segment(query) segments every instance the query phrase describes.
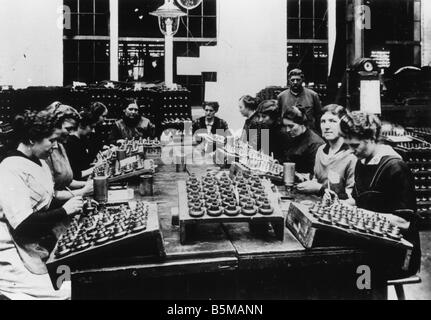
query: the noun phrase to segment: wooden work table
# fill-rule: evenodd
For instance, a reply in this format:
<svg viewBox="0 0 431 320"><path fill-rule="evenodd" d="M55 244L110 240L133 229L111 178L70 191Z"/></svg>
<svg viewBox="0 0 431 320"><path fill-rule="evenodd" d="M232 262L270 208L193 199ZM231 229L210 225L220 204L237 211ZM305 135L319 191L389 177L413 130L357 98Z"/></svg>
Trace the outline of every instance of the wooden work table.
<svg viewBox="0 0 431 320"><path fill-rule="evenodd" d="M180 244L179 225L172 225L172 214L178 206L178 198L177 181L186 179L189 173L176 173L174 165L161 165L154 177L154 196L143 199L157 202L166 253L165 259L150 259L138 256L127 258L107 260L103 265L72 271L72 295L74 299L267 299L309 299L322 298L345 299L386 299L386 280L381 274L385 265L371 253L364 250L352 248L329 247L306 250L285 227L284 241L277 240L273 233L264 233L251 234L248 223L201 225L193 238L184 245ZM359 275L355 272L360 265L369 265L372 271L372 286L370 290L359 290L355 284ZM197 166L189 165L187 171L202 174L214 166ZM136 190L135 199L142 199Z"/></svg>

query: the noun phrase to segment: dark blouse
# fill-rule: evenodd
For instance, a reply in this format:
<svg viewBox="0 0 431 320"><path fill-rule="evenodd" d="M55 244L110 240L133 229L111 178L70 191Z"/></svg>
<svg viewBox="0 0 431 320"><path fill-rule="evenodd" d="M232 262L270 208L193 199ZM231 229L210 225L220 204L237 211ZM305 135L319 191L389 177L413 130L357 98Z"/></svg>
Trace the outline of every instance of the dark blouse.
<svg viewBox="0 0 431 320"><path fill-rule="evenodd" d="M217 117L214 117L214 121L212 126L211 129L211 133L214 134L218 134L225 133L228 129L228 124L224 120ZM192 127L193 135L196 131L200 130L204 130L206 133L207 131L206 120L205 116L194 121Z"/></svg>
<svg viewBox="0 0 431 320"><path fill-rule="evenodd" d="M414 245L409 268L407 275L411 275L416 274L420 266L420 259L421 253L419 235L416 225L416 199L414 179L410 170L403 160L392 156L383 156L378 165L366 165L358 160L355 171L355 185L352 195L357 203L358 207L377 212L393 214L398 216L410 222L410 227L404 234L405 239Z"/></svg>
<svg viewBox="0 0 431 320"><path fill-rule="evenodd" d="M259 149L260 135L260 128L259 117L258 112L255 112L250 118L246 119L243 129L241 140L244 142L248 142L248 144L252 147L257 150Z"/></svg>
<svg viewBox="0 0 431 320"><path fill-rule="evenodd" d="M310 129L306 129L306 131L301 135L289 141L288 147L287 145L282 152L281 163L288 162L294 162L296 165L295 170L299 173L308 173L313 174L316 155L318 148L325 143L323 139L313 131Z"/></svg>
<svg viewBox="0 0 431 320"><path fill-rule="evenodd" d="M85 139L81 139L73 135L70 135L67 142L65 145L65 147L73 173L74 180L82 180L82 171L90 168L90 166L94 159L92 159L89 151L87 142Z"/></svg>

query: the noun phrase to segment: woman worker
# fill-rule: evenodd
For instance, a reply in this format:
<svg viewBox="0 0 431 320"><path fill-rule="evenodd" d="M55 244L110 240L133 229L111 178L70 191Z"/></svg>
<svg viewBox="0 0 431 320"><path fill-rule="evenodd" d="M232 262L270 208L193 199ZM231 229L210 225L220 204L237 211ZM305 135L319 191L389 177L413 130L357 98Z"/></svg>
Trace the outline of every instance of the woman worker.
<svg viewBox="0 0 431 320"><path fill-rule="evenodd" d="M346 110L341 106L333 104L326 106L323 110L323 116L321 117L320 124L322 134L327 143L319 147L316 154L314 169L314 176L313 180L306 181L296 186L297 190L302 193L322 195L327 187L336 192L339 198L344 200L351 198L354 182L354 171L357 159L353 154L348 145L345 144L342 135L341 137L340 122L341 118L346 115Z"/></svg>
<svg viewBox="0 0 431 320"><path fill-rule="evenodd" d="M83 175L91 172L91 164L93 163L94 159L90 153L88 142L87 138L89 134L94 133L94 129L98 121L98 118L93 118L92 114L88 112L81 112L79 121L77 126L71 133L65 146L66 151L69 158L70 163L73 173L74 179L82 179Z"/></svg>
<svg viewBox="0 0 431 320"><path fill-rule="evenodd" d="M241 115L246 118L241 137L241 140L248 143L251 147L257 150L258 148L258 141L260 140L259 135L259 122L257 110L258 106L257 99L247 95L240 98L239 103L239 108Z"/></svg>
<svg viewBox="0 0 431 320"><path fill-rule="evenodd" d="M381 128L381 124L377 116L358 111L354 111L343 117L340 124L341 130L345 138L345 143L351 148L358 159L355 170L355 183L352 194L358 207L372 211L384 213L389 220L400 228L406 240L411 242L414 246L410 260L410 264L407 272L401 272L400 276L408 276L418 273L421 253L419 235L416 225L417 218L416 213L416 199L414 181L412 173L399 154L394 151L390 146L378 144Z"/></svg>
<svg viewBox="0 0 431 320"><path fill-rule="evenodd" d="M75 129L79 120L79 115L75 108L65 105L64 105L59 102L55 102L48 107L46 111L55 117L55 128L58 138L54 143L49 156L46 161L51 170L54 180L55 198L57 201L64 202L75 196L85 196L93 191L93 184L92 180L86 181L73 180L73 173L64 145L67 141L71 132Z"/></svg>
<svg viewBox="0 0 431 320"><path fill-rule="evenodd" d="M259 104L257 111L260 128L260 133L259 150L269 155L273 155L275 159L278 159L280 155L280 146L283 144L279 141L282 141L281 128L279 121L279 115L278 100L265 100Z"/></svg>
<svg viewBox="0 0 431 320"><path fill-rule="evenodd" d="M54 193L54 184L50 170L45 161L48 157L54 142L57 138L53 116L44 111L39 113L27 112L22 116L16 118L13 125L19 141L18 147L5 158L0 165L0 176L2 180L0 187L0 293L10 299L65 299L70 298L70 285L64 284L60 291L54 291L45 263L49 253L41 244L53 225L71 215L81 211L83 204L82 197L72 198L61 207L57 209L50 208Z"/></svg>
<svg viewBox="0 0 431 320"><path fill-rule="evenodd" d="M287 145L282 145L282 147L280 163L289 162L295 163L295 167L296 173L302 174L301 176L308 176L313 174L316 155L318 148L325 143L324 142L321 137L317 135L314 131L306 127L307 119L305 115L297 107L293 106L287 108L282 117L282 131L287 135L288 139Z"/></svg>

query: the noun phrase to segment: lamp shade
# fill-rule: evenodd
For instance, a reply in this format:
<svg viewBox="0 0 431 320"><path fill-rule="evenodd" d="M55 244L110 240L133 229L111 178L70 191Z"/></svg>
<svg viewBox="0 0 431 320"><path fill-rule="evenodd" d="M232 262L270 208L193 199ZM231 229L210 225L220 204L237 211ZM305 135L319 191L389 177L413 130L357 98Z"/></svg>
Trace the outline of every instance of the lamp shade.
<svg viewBox="0 0 431 320"><path fill-rule="evenodd" d="M173 3L173 0L166 0L164 4L155 11L151 12L150 11L150 15L157 16L159 21L159 27L161 31L164 35L168 35L170 36L175 35L178 30L179 26L179 18L187 14L183 12Z"/></svg>
<svg viewBox="0 0 431 320"><path fill-rule="evenodd" d="M172 36L176 34L179 28L179 17L174 18L166 17L160 17L158 18L159 22L159 27L161 32L165 35Z"/></svg>

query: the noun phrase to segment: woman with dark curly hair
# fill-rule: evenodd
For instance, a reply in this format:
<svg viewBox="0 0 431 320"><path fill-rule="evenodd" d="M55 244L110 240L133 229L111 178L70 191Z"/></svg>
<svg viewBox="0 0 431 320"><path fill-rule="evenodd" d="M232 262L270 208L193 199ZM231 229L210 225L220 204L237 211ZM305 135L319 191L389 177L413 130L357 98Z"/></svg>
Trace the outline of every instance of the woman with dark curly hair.
<svg viewBox="0 0 431 320"><path fill-rule="evenodd" d="M286 134L289 140L287 144L282 151L281 162L292 162L296 164L296 172L305 176L310 176L314 171L314 167L317 150L324 143L323 139L312 130L306 127L307 119L306 115L300 111L297 107L288 107L284 113L282 119L283 133Z"/></svg>
<svg viewBox="0 0 431 320"><path fill-rule="evenodd" d="M80 118L77 127L72 132L65 146L66 151L72 168L74 179L79 180L88 173L92 173L92 169L91 165L94 159L89 151L89 144L87 138L92 132L93 134L97 123L97 118L94 118L90 112L84 111L80 113Z"/></svg>
<svg viewBox="0 0 431 320"><path fill-rule="evenodd" d="M420 266L420 248L419 235L416 225L416 199L413 175L401 156L389 146L380 144L379 139L381 128L381 123L377 116L360 111L356 111L348 114L341 119L340 127L345 137L345 143L352 149L358 160L355 170L355 183L352 195L358 207L377 212L385 213L388 219L399 227L405 235L406 240L410 241L414 246L407 275L415 274Z"/></svg>
<svg viewBox="0 0 431 320"><path fill-rule="evenodd" d="M11 299L64 299L70 297L70 288L66 285L59 291L54 291L46 267L45 262L49 255L48 250L42 245L56 223L64 220L68 216L81 211L83 203L81 197L72 198L60 208L56 209L50 208L54 193L54 184L50 170L45 161L49 156L54 142L59 136L54 133L55 127L54 116L46 112L27 112L22 116L18 116L15 120L13 126L19 142L18 147L5 158L0 165L0 176L2 180L0 187L0 293Z"/></svg>
<svg viewBox="0 0 431 320"><path fill-rule="evenodd" d="M350 199L354 183L354 171L357 159L349 148L345 143L341 134L340 125L341 118L346 115L346 111L344 107L335 104L331 104L323 108L323 114L320 120L320 125L322 134L327 143L319 147L316 154L316 158L314 168L314 178L298 185L297 191L304 193L323 195L328 186L337 193L338 197L344 200Z"/></svg>

